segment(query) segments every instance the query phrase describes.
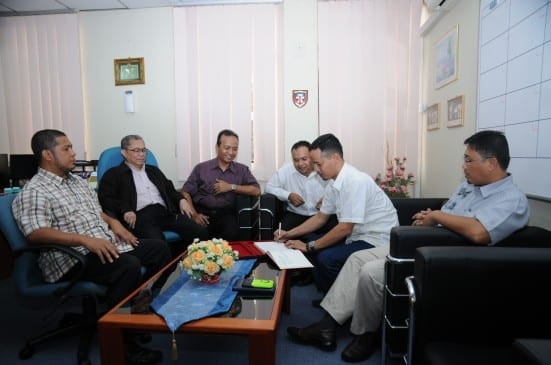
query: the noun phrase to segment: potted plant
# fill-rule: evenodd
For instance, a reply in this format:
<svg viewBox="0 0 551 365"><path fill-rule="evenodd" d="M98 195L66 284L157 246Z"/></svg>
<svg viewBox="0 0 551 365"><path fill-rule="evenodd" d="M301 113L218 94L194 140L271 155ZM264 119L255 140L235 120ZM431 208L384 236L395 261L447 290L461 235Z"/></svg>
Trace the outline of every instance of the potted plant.
<svg viewBox="0 0 551 365"><path fill-rule="evenodd" d="M394 197L409 198L409 193L408 186L415 184L415 177L413 173L405 173L405 167L406 157L401 158L395 157L393 161L387 162L386 172L384 174L378 173L375 179L376 184L390 197Z"/></svg>

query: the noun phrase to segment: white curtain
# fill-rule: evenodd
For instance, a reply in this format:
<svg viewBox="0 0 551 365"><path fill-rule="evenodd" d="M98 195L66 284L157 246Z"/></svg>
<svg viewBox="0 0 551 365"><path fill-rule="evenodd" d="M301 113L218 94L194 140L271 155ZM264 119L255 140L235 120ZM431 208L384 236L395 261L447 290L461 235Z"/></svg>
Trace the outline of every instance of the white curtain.
<svg viewBox="0 0 551 365"><path fill-rule="evenodd" d="M250 167L257 179L267 180L283 161L283 152L276 148L281 141L283 123L281 97L282 82L281 67L282 5L262 5L203 6L174 8L175 90L177 138L178 179L185 180L195 164L214 157L216 137L219 131L226 128L234 130L240 137L238 160Z"/></svg>
<svg viewBox="0 0 551 365"><path fill-rule="evenodd" d="M6 109L0 114L2 129L7 132L9 145L7 149L10 153L31 153L30 144L31 136L38 130L46 128L60 129L66 133L71 140L77 153L84 153L84 119L81 76L80 69L80 49L78 17L75 13L64 15L48 15L0 18L0 49L2 89L0 96L4 98L0 103Z"/></svg>
<svg viewBox="0 0 551 365"><path fill-rule="evenodd" d="M318 3L319 50L319 94L320 134L331 132L341 139L344 147L345 160L373 176L384 170L386 158L408 156L407 171L416 172L418 150L419 96L419 80L421 49L419 30L422 2L409 0L361 0L357 1L330 1Z"/></svg>

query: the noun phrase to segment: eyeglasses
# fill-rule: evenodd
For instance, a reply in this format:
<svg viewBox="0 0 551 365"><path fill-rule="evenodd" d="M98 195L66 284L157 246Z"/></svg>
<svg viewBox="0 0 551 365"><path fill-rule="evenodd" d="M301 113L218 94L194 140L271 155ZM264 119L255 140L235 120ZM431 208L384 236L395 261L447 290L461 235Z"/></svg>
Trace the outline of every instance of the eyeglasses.
<svg viewBox="0 0 551 365"><path fill-rule="evenodd" d="M137 154L140 153L147 153L148 149L146 148L136 148L130 149L126 148L126 150L130 151Z"/></svg>
<svg viewBox="0 0 551 365"><path fill-rule="evenodd" d="M494 156L479 158L481 159L473 159L467 156L466 155L463 159L465 164L469 165L473 163L478 161L483 162L488 159L493 157Z"/></svg>

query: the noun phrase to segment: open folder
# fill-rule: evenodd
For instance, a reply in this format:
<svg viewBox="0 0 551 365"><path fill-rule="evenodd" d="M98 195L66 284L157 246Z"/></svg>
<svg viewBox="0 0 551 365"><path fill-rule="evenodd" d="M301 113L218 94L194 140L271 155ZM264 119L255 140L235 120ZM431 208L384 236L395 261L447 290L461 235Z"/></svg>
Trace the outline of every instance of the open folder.
<svg viewBox="0 0 551 365"><path fill-rule="evenodd" d="M309 268L313 266L303 253L299 250L286 248L284 244L280 242L275 242L253 242L261 251L265 252L280 269L288 269Z"/></svg>

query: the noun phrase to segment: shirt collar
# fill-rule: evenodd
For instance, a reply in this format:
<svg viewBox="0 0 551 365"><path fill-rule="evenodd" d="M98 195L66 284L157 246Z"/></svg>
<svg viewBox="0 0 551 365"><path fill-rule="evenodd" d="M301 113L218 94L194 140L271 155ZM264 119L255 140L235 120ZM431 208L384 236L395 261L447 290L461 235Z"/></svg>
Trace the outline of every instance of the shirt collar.
<svg viewBox="0 0 551 365"><path fill-rule="evenodd" d="M214 170L218 169L218 170L222 171L218 163L218 159L216 156L215 158L208 161L208 167L210 170ZM235 161L231 161L229 165L227 170L229 170L232 172L234 172Z"/></svg>
<svg viewBox="0 0 551 365"><path fill-rule="evenodd" d="M141 169L136 168L135 166L125 161L124 163L129 167L127 168L131 168L129 169L136 172L141 172L145 171L145 164L143 165Z"/></svg>
<svg viewBox="0 0 551 365"><path fill-rule="evenodd" d="M350 166L345 162L342 167L334 181L333 186L336 190L340 190L345 179L345 177L350 169Z"/></svg>
<svg viewBox="0 0 551 365"><path fill-rule="evenodd" d="M40 167L39 166L38 173L39 175L43 176L43 178L49 181L53 184L56 185L60 185L64 183L68 183L73 181L78 178L70 172L64 177L58 176L58 175L51 172Z"/></svg>
<svg viewBox="0 0 551 365"><path fill-rule="evenodd" d="M483 186L475 187L475 189L479 189L480 192L483 197L486 197L502 190L512 182L512 176L508 173L506 177L495 182Z"/></svg>

